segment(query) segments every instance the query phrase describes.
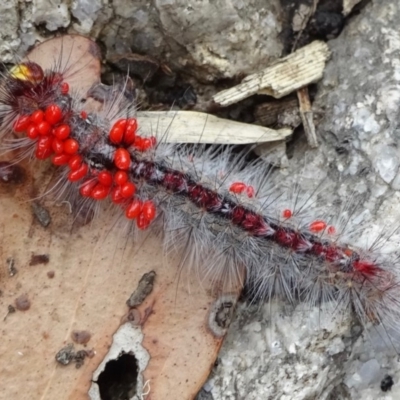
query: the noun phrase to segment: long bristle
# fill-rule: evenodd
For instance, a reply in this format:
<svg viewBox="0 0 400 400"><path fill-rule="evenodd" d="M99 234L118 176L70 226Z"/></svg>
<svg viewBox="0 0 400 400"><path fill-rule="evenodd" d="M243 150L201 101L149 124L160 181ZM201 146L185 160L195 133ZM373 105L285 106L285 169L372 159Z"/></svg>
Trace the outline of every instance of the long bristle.
<svg viewBox="0 0 400 400"><path fill-rule="evenodd" d="M399 333L400 305L396 295L399 283L399 262L397 256L384 251L396 232L381 231L368 245L360 246L356 243L357 231L349 229L354 213L355 198L343 206L341 212L330 211L317 201L324 185L316 184L310 192L302 193L300 181L289 188L270 184L270 172L261 161L247 162L247 152L234 154L231 147L196 145L172 145L167 143L168 133L162 132L155 138L134 132L135 140L128 141L126 124L135 124L135 110L125 93L128 81L119 89L113 88L104 96L100 111L86 113L73 93L63 91L67 68L56 61L54 70L44 71L44 77L39 83L27 76L27 80L20 80L21 68L3 77L4 82L0 94L0 110L9 136L1 143L6 150L21 150L20 157L52 158L53 163L62 170L54 188L56 199L66 199L78 212L89 209L99 214L101 208L114 209L121 219L127 217L126 228L134 237L145 236L147 228L162 234L165 254L180 252L181 262L177 269L178 275L193 274L200 280L212 281L216 290L227 291L233 287L247 285L251 298L269 301L275 296L283 297L292 303L301 302L321 307L334 301L354 311L364 325L373 320ZM33 121L33 115L37 110L47 113L50 106L60 111L61 117L41 136L28 138L21 118L28 116L33 127L39 129L39 124ZM124 186L117 179L117 173L127 173L129 196L118 199L111 197ZM61 140L61 153L55 153L55 132L61 125L69 127L69 135ZM38 142L45 136L51 142L41 154ZM56 155L65 155L68 162L58 166ZM78 156L76 168L72 166L73 156ZM104 173L104 180L112 179L107 186L100 177ZM106 205L100 208L100 200Z"/></svg>

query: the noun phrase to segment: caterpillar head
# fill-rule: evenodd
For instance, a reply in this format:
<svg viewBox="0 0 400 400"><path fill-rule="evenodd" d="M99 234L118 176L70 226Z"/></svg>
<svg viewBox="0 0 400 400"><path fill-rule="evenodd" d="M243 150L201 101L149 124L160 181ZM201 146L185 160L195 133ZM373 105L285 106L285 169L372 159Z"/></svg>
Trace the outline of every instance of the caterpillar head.
<svg viewBox="0 0 400 400"><path fill-rule="evenodd" d="M43 109L53 102L63 94L67 94L69 89L67 84L63 81L63 76L60 72L54 71L44 71L41 66L33 62L24 62L12 67L5 79L5 89L1 94L0 103L6 104L15 112L20 115L29 114L38 109Z"/></svg>
<svg viewBox="0 0 400 400"><path fill-rule="evenodd" d="M9 71L10 78L17 81L24 82L28 82L32 84L38 84L43 81L44 75L43 69L37 64L33 62L25 62L27 63L22 63L15 66Z"/></svg>

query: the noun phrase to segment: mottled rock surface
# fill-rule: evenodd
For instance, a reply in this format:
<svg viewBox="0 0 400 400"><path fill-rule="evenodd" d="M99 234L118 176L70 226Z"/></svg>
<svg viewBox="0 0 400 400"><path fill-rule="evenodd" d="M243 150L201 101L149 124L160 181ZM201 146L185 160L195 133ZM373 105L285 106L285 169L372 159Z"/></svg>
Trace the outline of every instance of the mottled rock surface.
<svg viewBox="0 0 400 400"><path fill-rule="evenodd" d="M353 209L347 215L354 230L359 229L354 235L355 243L370 246L377 235L390 233L399 227L400 215L399 176L400 154L399 142L400 136L400 35L398 27L400 16L400 3L393 1L371 1L348 25L337 39L328 42L332 54L323 79L318 86L318 93L313 107L324 110L321 119L316 122L320 145L317 150L309 151L303 139L289 146L292 156L287 169L279 172L274 178L281 185L290 186L301 179L304 190L310 189L323 182L318 194L319 202L328 216L338 213L338 203ZM318 310L301 311L297 308L288 316L277 311L272 319L265 318L266 306L253 313L246 307L241 308L220 354L220 361L204 390L213 395L213 399L322 399L400 399L400 368L396 351L390 342L384 340L385 334L383 326L373 326L365 330L353 319L333 322L325 327L322 317L319 328L314 330L306 327L316 326ZM391 237L392 250L398 250L398 234ZM394 380L394 386L386 390L387 374ZM273 339L281 344L275 347ZM386 242L384 248L391 246Z"/></svg>
<svg viewBox="0 0 400 400"><path fill-rule="evenodd" d="M12 61L10 49L24 52L26 47L33 44L37 40L41 40L51 32L63 29L70 33L78 33L90 36L104 45L107 57L133 52L148 55L162 60L178 70L182 70L202 81L213 81L220 78L230 78L242 73L246 74L256 71L281 55L283 46L278 36L282 30L280 5L278 0L266 2L262 0L203 1L185 0L158 0L151 2L144 0L127 1L123 0L75 0L70 3L62 0L38 0L20 3L14 0L3 0L0 4L2 27L0 31L0 57L5 61ZM22 32L17 34L18 27Z"/></svg>

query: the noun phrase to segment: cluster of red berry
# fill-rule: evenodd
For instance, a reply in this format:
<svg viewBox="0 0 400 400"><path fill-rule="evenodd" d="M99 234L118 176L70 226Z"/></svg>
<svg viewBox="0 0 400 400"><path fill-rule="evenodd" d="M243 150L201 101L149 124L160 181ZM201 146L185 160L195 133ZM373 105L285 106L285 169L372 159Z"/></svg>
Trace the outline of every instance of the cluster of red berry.
<svg viewBox="0 0 400 400"><path fill-rule="evenodd" d="M102 200L109 197L113 203L118 204L125 209L125 214L128 219L135 219L139 229L146 229L156 216L156 209L154 204L151 200L143 201L135 198L136 186L129 179L128 171L131 165L131 156L127 148L132 148L143 153L156 145L156 137L143 138L137 134L137 122L135 118L121 119L116 121L111 128L108 135L110 142L115 146L119 146L115 150L113 160L116 171L112 172L105 169L100 171L89 167L79 152L79 142L71 136L71 126L66 122L61 108L56 104L51 104L43 110L39 109L28 115L19 116L13 125L14 133L25 133L27 137L36 142L35 153L36 158L42 160L52 157L52 163L57 166L67 165L69 169L68 178L69 182L77 182L84 179L79 188L81 196L98 200ZM81 112L81 119L87 119L87 113Z"/></svg>

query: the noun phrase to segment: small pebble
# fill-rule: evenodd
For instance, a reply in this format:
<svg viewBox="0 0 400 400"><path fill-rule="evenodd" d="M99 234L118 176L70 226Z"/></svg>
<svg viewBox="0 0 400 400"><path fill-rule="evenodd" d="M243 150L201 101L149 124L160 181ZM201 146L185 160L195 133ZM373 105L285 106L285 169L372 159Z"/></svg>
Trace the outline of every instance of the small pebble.
<svg viewBox="0 0 400 400"><path fill-rule="evenodd" d="M75 358L74 347L71 343L61 349L56 355L55 358L57 362L63 365L68 365Z"/></svg>
<svg viewBox="0 0 400 400"><path fill-rule="evenodd" d="M53 279L55 275L55 271L52 270L47 272L47 276L49 279Z"/></svg>
<svg viewBox="0 0 400 400"><path fill-rule="evenodd" d="M25 311L29 309L31 305L31 303L27 295L25 294L24 294L15 299L15 303L16 309L20 311Z"/></svg>
<svg viewBox="0 0 400 400"><path fill-rule="evenodd" d="M91 337L91 335L89 331L81 330L83 331L81 331L76 330L71 333L71 337L72 339L75 343L84 345L88 343Z"/></svg>

